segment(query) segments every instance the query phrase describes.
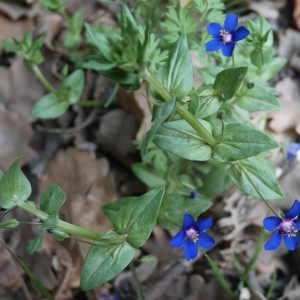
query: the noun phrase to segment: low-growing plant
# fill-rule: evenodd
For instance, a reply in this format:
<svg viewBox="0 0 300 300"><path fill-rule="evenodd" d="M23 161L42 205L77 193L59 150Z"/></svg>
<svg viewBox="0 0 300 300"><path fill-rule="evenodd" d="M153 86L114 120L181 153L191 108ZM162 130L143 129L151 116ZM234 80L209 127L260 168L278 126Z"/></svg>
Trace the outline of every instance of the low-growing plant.
<svg viewBox="0 0 300 300"><path fill-rule="evenodd" d="M114 230L101 233L78 227L60 220L58 213L66 198L64 191L54 182L42 195L39 209L30 200L31 186L18 165L20 158L16 159L8 170L0 175L0 206L3 211L1 217L17 206L40 219L40 228L35 239L26 249L32 254L40 249L44 233L48 233L58 240L68 239L73 235L92 241L92 245L84 263L81 279L81 289L85 291L101 285L119 274L132 260L136 249L142 246L149 238L153 228L157 224L164 229L180 229L169 243L176 248L184 247L185 259L192 260L198 255L198 247L209 248L215 244L214 239L205 232L213 225L212 217L196 220L199 216L213 205L212 197L223 193L233 185L246 194L261 199L275 216L270 216L264 220L265 229L276 232L265 246L265 250L276 250L283 237L288 249L293 250L299 245L297 231L300 227L297 217L300 211L298 200L285 216L275 213L268 201L283 199L284 195L277 181L274 168L268 158L268 151L278 148L279 144L261 131L251 119L250 112L281 109L275 90L269 84L270 80L279 72L286 62L284 58L274 57L272 28L263 17L258 16L253 20L247 20L245 26L238 27L238 17L234 14L224 15L225 5L219 0L191 0L186 7L175 1L163 6L159 0L151 1L137 0L135 6L131 8L124 3L118 16L119 28L96 26L85 23L86 38L81 37L83 18L79 11L71 17L66 14L64 1L42 1L42 5L50 10L62 14L68 22L69 28L62 46L72 53L72 57L82 57L74 64L77 70L65 75L58 91L49 83L39 69L43 59L40 49L45 41L45 35L33 40L31 32L26 33L22 40L15 39L14 43L2 42L7 51L18 53L23 56L25 66L31 69L48 91L33 107L32 114L39 118L56 118L64 114L71 105L95 106L99 103L81 99L84 87L84 69L91 69L116 82L116 90L104 105L108 106L120 87L128 91L138 91L144 83L147 88L147 97L153 113L151 128L142 142L135 142L141 154L142 162L133 164L132 169L135 175L150 188L149 192L139 197L129 197L120 199L103 207L103 211L113 224ZM238 293L226 282L216 264L205 254L222 285L234 299ZM193 67L190 50L197 50L202 68ZM20 223L12 218L0 224L1 228L16 228ZM199 88L194 87L194 72L199 72L205 83ZM80 41L89 49L83 58L78 52ZM296 157L297 146L291 144L287 150L290 157ZM143 300L142 292L138 284L139 296ZM247 273L241 280L247 284ZM260 238L258 252L262 243Z"/></svg>

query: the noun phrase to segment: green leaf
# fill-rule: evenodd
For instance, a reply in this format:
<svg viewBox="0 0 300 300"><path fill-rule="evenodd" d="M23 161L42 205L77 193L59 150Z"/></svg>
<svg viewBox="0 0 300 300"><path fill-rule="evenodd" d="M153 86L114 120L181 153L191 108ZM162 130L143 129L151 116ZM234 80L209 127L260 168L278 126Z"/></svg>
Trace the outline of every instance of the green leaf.
<svg viewBox="0 0 300 300"><path fill-rule="evenodd" d="M151 188L155 188L164 186L168 183L167 182L161 173L153 169L149 166L142 163L136 163L131 166L131 167L134 174L144 183L149 187Z"/></svg>
<svg viewBox="0 0 300 300"><path fill-rule="evenodd" d="M151 128L147 133L145 138L143 141L141 148L141 155L143 160L144 160L149 144L153 139L156 132L159 128L163 122L165 122L175 108L175 106L176 102L174 98L166 102L156 110Z"/></svg>
<svg viewBox="0 0 300 300"><path fill-rule="evenodd" d="M64 203L66 199L66 195L64 191L55 183L52 183L44 193L42 194L41 199L40 205L41 209L49 215L57 215L61 207Z"/></svg>
<svg viewBox="0 0 300 300"><path fill-rule="evenodd" d="M81 290L87 291L103 284L113 278L117 275L129 264L133 257L135 252L134 248L127 243L117 244L119 245L113 245L101 242L96 242L91 247L86 258L82 271L80 283Z"/></svg>
<svg viewBox="0 0 300 300"><path fill-rule="evenodd" d="M4 174L0 169L0 181L1 181L4 175Z"/></svg>
<svg viewBox="0 0 300 300"><path fill-rule="evenodd" d="M54 229L52 228L46 231L52 236L59 241L61 241L67 238L70 238L70 235L66 232L64 230L58 229Z"/></svg>
<svg viewBox="0 0 300 300"><path fill-rule="evenodd" d="M95 58L88 61L83 64L82 67L87 69L91 69L99 72L109 70L115 67L116 65L115 63L111 63L106 61L99 60Z"/></svg>
<svg viewBox="0 0 300 300"><path fill-rule="evenodd" d="M270 47L271 48L261 49L254 49L250 54L251 63L259 68L263 68L264 66L269 64L272 58L274 51L274 49Z"/></svg>
<svg viewBox="0 0 300 300"><path fill-rule="evenodd" d="M225 190L229 180L228 173L230 166L228 163L220 163L216 161L212 160L211 162L212 166L211 170L207 173L205 177L203 182L203 186L201 188L200 193L208 196L212 196L220 194Z"/></svg>
<svg viewBox="0 0 300 300"><path fill-rule="evenodd" d="M31 193L31 186L28 180L21 170L19 166L19 162L22 157L17 157L13 163L5 173L2 178L0 182L0 207L4 209L10 209L14 207L19 203L24 202L28 199Z"/></svg>
<svg viewBox="0 0 300 300"><path fill-rule="evenodd" d="M97 71L104 76L115 81L121 85L125 89L130 91L139 89L141 85L141 81L138 75L139 74L130 73L121 69L117 68L111 68L113 69L105 70L100 70L98 69Z"/></svg>
<svg viewBox="0 0 300 300"><path fill-rule="evenodd" d="M16 228L20 223L20 222L13 218L8 220L7 220L1 223L0 224L0 228L11 229Z"/></svg>
<svg viewBox="0 0 300 300"><path fill-rule="evenodd" d="M224 70L219 73L218 74L215 81L213 85L213 87L220 99L220 100L225 101L230 100L235 94L238 89L239 89L242 82L247 71L248 67L240 67L236 68L231 68Z"/></svg>
<svg viewBox="0 0 300 300"><path fill-rule="evenodd" d="M32 114L37 117L43 119L53 119L59 117L65 113L68 109L70 104L66 101L62 101L54 94L50 93L42 97L34 106L32 110Z"/></svg>
<svg viewBox="0 0 300 300"><path fill-rule="evenodd" d="M60 88L59 93L59 99L63 102L69 102L70 104L74 104L78 102L80 99L83 92L84 84L84 72L81 70L76 70L64 80Z"/></svg>
<svg viewBox="0 0 300 300"><path fill-rule="evenodd" d="M276 200L284 198L284 194L279 186L275 175L273 170L262 160L256 157L252 157L247 159L242 160L232 166L229 171L229 176L233 183L241 190L245 193L252 196L257 198L261 198L260 194L267 200Z"/></svg>
<svg viewBox="0 0 300 300"><path fill-rule="evenodd" d="M189 214L196 218L202 213L206 211L207 209L211 207L212 203L211 201L205 198L201 198L197 197L196 199L189 199L187 195L168 194L164 196L159 213L158 220L158 224L162 227L166 229L175 229L182 226L181 225L183 222L184 214Z"/></svg>
<svg viewBox="0 0 300 300"><path fill-rule="evenodd" d="M251 89L249 89L244 93L238 96L238 98L235 104L242 108L251 112L257 111L272 110L277 110L282 108L281 104L273 94L267 91L263 88L256 86Z"/></svg>
<svg viewBox="0 0 300 300"><path fill-rule="evenodd" d="M125 197L118 200L103 206L102 209L106 216L113 222L114 219L119 210L124 206L137 199L139 197Z"/></svg>
<svg viewBox="0 0 300 300"><path fill-rule="evenodd" d="M85 28L89 37L90 37L93 42L93 44L97 47L100 52L108 61L112 61L113 57L113 49L112 49L108 38L106 34L99 32L93 27L87 23L85 23Z"/></svg>
<svg viewBox="0 0 300 300"><path fill-rule="evenodd" d="M51 229L57 226L59 219L57 214L52 214L54 215L50 215L42 224L35 238L31 244L27 247L27 251L29 254L33 254L36 251L40 250L42 245L42 241L44 233L49 229Z"/></svg>
<svg viewBox="0 0 300 300"><path fill-rule="evenodd" d="M282 57L275 57L264 71L262 74L263 79L264 79L267 81L271 80L282 68L287 62L287 59Z"/></svg>
<svg viewBox="0 0 300 300"><path fill-rule="evenodd" d="M150 235L154 226L156 225L157 218L161 203L164 193L165 188L156 188L145 194L137 199L122 207L118 212L114 219L113 223L116 230L122 232L126 232L128 235L128 241L133 247L138 248L142 246L146 242Z"/></svg>
<svg viewBox="0 0 300 300"><path fill-rule="evenodd" d="M198 118L203 119L213 114L218 111L222 104L222 102L219 98L214 96L210 96L202 100L200 100L200 108L196 116Z"/></svg>
<svg viewBox="0 0 300 300"><path fill-rule="evenodd" d="M178 120L180 121L169 122L163 125L157 132L153 140L155 144L163 149L168 151L181 157L189 160L206 161L211 158L212 150L210 146L206 144L204 140L201 139L193 128L184 120ZM203 120L199 119L197 120L204 125L211 134L211 129L209 123Z"/></svg>
<svg viewBox="0 0 300 300"><path fill-rule="evenodd" d="M1 42L3 46L7 51L15 53L18 53L18 48L15 44L4 41L6 40L1 40Z"/></svg>
<svg viewBox="0 0 300 300"><path fill-rule="evenodd" d="M5 248L9 251L12 256L19 264L30 279L36 287L42 294L46 299L50 300L54 300L54 299L48 291L35 276L30 270L24 263L24 262L17 257L6 245L2 240L1 242Z"/></svg>
<svg viewBox="0 0 300 300"><path fill-rule="evenodd" d="M221 72L221 71L225 69L221 67L207 67L199 69L198 70L198 71L202 77L206 85L207 84L213 84L216 78L217 74Z"/></svg>
<svg viewBox="0 0 300 300"><path fill-rule="evenodd" d="M273 140L263 133L257 130L247 126L243 124L236 123L233 123L225 125L223 136L220 143L216 145L213 151L213 158L219 161L223 162L230 161L234 161L250 157L269 150L274 149L279 147L278 143ZM215 137L218 139L219 137Z"/></svg>
<svg viewBox="0 0 300 300"><path fill-rule="evenodd" d="M191 90L193 86L193 67L191 59L189 52L186 35L182 35L177 41L173 48L170 52L169 56L165 64L158 70L157 74L157 78L170 92L177 100L182 100Z"/></svg>
<svg viewBox="0 0 300 300"><path fill-rule="evenodd" d="M33 242L28 246L27 250L29 254L31 254L41 249L43 235L48 229L52 229L57 226L59 220L58 213L66 198L64 191L56 184L52 183L44 193L42 194L40 206L42 211L46 212L49 216L42 224L40 229L37 234Z"/></svg>

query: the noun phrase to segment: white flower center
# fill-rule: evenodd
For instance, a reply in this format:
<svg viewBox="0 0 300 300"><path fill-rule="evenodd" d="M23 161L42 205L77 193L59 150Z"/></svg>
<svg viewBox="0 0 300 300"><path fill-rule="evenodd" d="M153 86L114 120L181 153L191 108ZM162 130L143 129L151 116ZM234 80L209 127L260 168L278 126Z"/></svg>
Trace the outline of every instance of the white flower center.
<svg viewBox="0 0 300 300"><path fill-rule="evenodd" d="M282 234L288 235L288 237L296 236L297 231L294 226L294 222L291 220L285 220L281 222L279 226L279 229Z"/></svg>
<svg viewBox="0 0 300 300"><path fill-rule="evenodd" d="M195 244L199 239L198 235L199 237L198 231L197 231L192 227L190 228L189 229L185 231L186 238L193 241Z"/></svg>
<svg viewBox="0 0 300 300"><path fill-rule="evenodd" d="M233 38L232 34L229 33L225 30L221 30L220 33L220 35L224 44L226 44L232 42L232 38Z"/></svg>

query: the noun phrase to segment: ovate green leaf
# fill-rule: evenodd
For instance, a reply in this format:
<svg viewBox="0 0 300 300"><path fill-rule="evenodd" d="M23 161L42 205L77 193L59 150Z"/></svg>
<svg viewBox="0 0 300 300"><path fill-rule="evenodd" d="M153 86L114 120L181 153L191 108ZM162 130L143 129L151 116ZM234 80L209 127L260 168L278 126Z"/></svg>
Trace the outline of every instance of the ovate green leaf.
<svg viewBox="0 0 300 300"><path fill-rule="evenodd" d="M22 157L17 157L13 163L5 173L2 178L0 182L0 207L6 209L10 209L17 205L21 202L23 202L27 200L31 193L31 186L28 180L21 170L19 166L19 162Z"/></svg>
<svg viewBox="0 0 300 300"><path fill-rule="evenodd" d="M211 158L212 150L210 146L206 144L204 140L201 139L193 128L184 120L178 120L180 121L169 122L160 127L155 136L153 140L154 143L161 148L179 156L180 157L191 160L205 161ZM197 120L202 123L211 134L211 129L210 124L203 120L199 119Z"/></svg>
<svg viewBox="0 0 300 300"><path fill-rule="evenodd" d="M164 193L164 188L156 188L147 193L135 200L122 207L118 212L115 217L113 221L114 226L117 231L124 232L128 234L128 241L133 247L137 248L142 246L146 242L150 235L154 226L156 225L157 218L161 203Z"/></svg>
<svg viewBox="0 0 300 300"><path fill-rule="evenodd" d="M158 218L158 224L162 227L166 229L174 229L180 227L183 222L184 214L189 214L196 218L202 213L206 211L213 204L210 200L203 198L198 197L194 199L189 199L188 195L167 194L163 199Z"/></svg>
<svg viewBox="0 0 300 300"><path fill-rule="evenodd" d="M265 200L276 200L284 198L284 195L277 181L274 171L262 160L256 157L252 157L247 159L242 160L235 164L230 168L229 173L230 178L235 185L246 194L251 195L258 198L261 198L261 194Z"/></svg>
<svg viewBox="0 0 300 300"><path fill-rule="evenodd" d="M80 283L80 286L83 291L87 291L103 284L113 278L117 275L129 264L133 257L135 252L134 248L125 242L121 244L114 245L103 242L96 242L91 247L86 258L82 271Z"/></svg>
<svg viewBox="0 0 300 300"><path fill-rule="evenodd" d="M234 161L250 157L269 150L274 149L279 147L278 143L273 140L263 133L257 130L247 126L243 124L236 123L233 123L225 125L223 136L220 143L216 145L213 151L213 158L218 160L222 162L230 161Z"/></svg>

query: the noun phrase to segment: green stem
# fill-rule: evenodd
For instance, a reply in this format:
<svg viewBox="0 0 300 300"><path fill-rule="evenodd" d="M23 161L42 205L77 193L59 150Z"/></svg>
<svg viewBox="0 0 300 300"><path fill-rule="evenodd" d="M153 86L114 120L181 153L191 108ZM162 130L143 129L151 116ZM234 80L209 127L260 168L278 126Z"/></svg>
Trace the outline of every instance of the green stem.
<svg viewBox="0 0 300 300"><path fill-rule="evenodd" d="M205 140L207 144L213 147L216 145L216 141L214 137L209 132L198 120L198 119L180 104L181 103L176 102L176 110L179 115L188 122L199 135L199 136ZM148 73L144 74L144 79L154 87L159 93L163 98L166 101L170 100L172 97L168 90L159 82L153 77Z"/></svg>
<svg viewBox="0 0 300 300"><path fill-rule="evenodd" d="M49 92L54 94L57 95L58 93L57 91L49 82L44 76L41 72L38 66L37 65L33 65L32 68L33 71L39 80L43 85Z"/></svg>
<svg viewBox="0 0 300 300"><path fill-rule="evenodd" d="M136 284L137 291L139 300L145 300L144 295L142 290L142 286L139 279L135 268L133 264L133 262L130 262L129 266L131 271Z"/></svg>
<svg viewBox="0 0 300 300"><path fill-rule="evenodd" d="M177 103L176 106L176 110L182 118L186 120L195 130L207 143L209 145L213 148L216 144L216 140L215 139L203 125L196 119L194 115L187 110L179 103Z"/></svg>
<svg viewBox="0 0 300 300"><path fill-rule="evenodd" d="M243 172L259 196L264 202L269 209L274 213L274 215L280 218L280 217L273 209L264 198L253 182L246 172L245 171L243 167L240 163L239 161L238 164L239 167Z"/></svg>
<svg viewBox="0 0 300 300"><path fill-rule="evenodd" d="M69 233L77 236L80 237L96 241L102 240L101 239L103 235L100 233L91 230L85 229L75 225L59 220L57 226L54 228L58 228L63 230ZM18 207L32 214L40 219L44 221L49 217L49 215L42 211L25 202L22 202L17 204Z"/></svg>
<svg viewBox="0 0 300 300"><path fill-rule="evenodd" d="M233 69L235 66L234 57L234 53L232 53L232 63Z"/></svg>

